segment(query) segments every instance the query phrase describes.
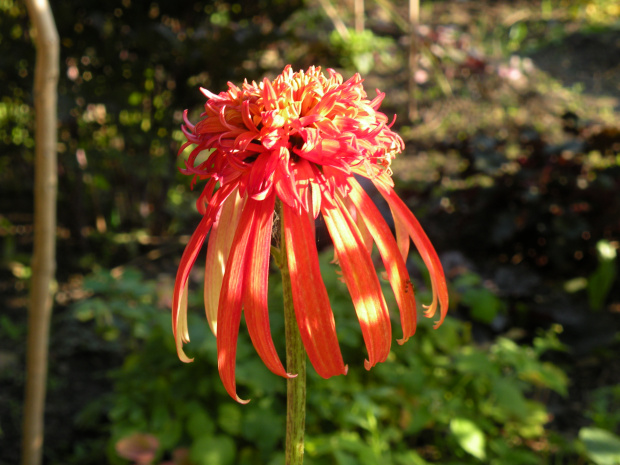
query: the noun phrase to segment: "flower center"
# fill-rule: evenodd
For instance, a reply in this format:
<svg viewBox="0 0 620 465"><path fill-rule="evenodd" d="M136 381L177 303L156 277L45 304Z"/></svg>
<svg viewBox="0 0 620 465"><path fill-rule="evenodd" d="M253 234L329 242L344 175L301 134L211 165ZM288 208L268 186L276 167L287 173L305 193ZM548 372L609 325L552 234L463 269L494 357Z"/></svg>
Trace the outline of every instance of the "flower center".
<svg viewBox="0 0 620 465"><path fill-rule="evenodd" d="M294 134L289 137L289 151L291 160L295 162L299 161L299 156L296 151L300 151L305 143L303 137L298 134Z"/></svg>

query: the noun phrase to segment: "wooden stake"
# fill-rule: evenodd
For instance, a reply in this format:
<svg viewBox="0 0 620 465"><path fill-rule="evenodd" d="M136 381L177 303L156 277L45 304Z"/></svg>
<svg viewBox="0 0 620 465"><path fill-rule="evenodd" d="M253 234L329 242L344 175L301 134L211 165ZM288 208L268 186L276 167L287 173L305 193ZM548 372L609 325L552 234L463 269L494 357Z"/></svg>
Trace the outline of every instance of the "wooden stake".
<svg viewBox="0 0 620 465"><path fill-rule="evenodd" d="M34 240L28 326L25 399L22 444L22 465L41 465L44 436L44 418L48 357L49 331L52 308L55 267L57 172L57 87L59 72L59 38L48 0L25 0L33 26L35 43L37 50L34 80L35 132Z"/></svg>

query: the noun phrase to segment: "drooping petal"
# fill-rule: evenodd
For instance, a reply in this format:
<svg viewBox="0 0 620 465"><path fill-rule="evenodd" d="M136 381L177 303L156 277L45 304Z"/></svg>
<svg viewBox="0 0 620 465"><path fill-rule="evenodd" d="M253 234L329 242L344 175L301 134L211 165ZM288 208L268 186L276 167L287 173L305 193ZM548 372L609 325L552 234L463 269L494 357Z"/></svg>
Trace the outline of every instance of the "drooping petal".
<svg viewBox="0 0 620 465"><path fill-rule="evenodd" d="M208 243L204 279L204 299L206 316L212 333L217 335L217 319L220 294L225 269L232 243L239 221L244 203L236 188L233 193L224 201L219 214L212 228Z"/></svg>
<svg viewBox="0 0 620 465"><path fill-rule="evenodd" d="M374 266L355 223L338 197L335 200L336 208L322 207L322 213L327 227L333 242L344 279L352 298L362 331L363 336L368 352L368 359L365 363L365 368L369 369L377 363L386 360L389 353L391 342L391 328L388 310ZM323 195L330 195L324 191Z"/></svg>
<svg viewBox="0 0 620 465"><path fill-rule="evenodd" d="M334 319L326 289L321 276L313 231L314 223L305 212L300 215L294 208L282 203L284 233L295 314L303 343L310 360L318 374L324 378L347 373L347 368L344 364L337 339Z"/></svg>
<svg viewBox="0 0 620 465"><path fill-rule="evenodd" d="M248 254L248 243L252 241L254 219L258 201L248 199L244 207L231 248L223 280L218 309L217 343L218 359L218 368L223 385L231 397L240 403L246 403L250 401L240 399L236 393L236 384L235 375L237 340L242 309L242 301L245 272Z"/></svg>
<svg viewBox="0 0 620 465"><path fill-rule="evenodd" d="M243 299L244 314L250 337L259 355L267 367L275 374L285 377L292 377L286 373L275 348L270 329L267 296L271 239L275 199L273 194L261 202L257 202L256 212L253 227L254 232L252 240L249 244L247 253L248 257L245 272Z"/></svg>
<svg viewBox="0 0 620 465"><path fill-rule="evenodd" d="M343 202L356 225L360 233L362 241L370 255L372 252L374 241L373 237L366 224L362 213L358 211L358 208L351 200L348 196L343 198Z"/></svg>
<svg viewBox="0 0 620 465"><path fill-rule="evenodd" d="M185 362L190 362L194 359L189 359L183 350L183 343L189 342L189 336L187 328L187 284L190 271L202 246L212 224L212 216L205 215L192 235L183 253L177 273L175 281L173 296L172 317L172 324L176 345L178 357Z"/></svg>
<svg viewBox="0 0 620 465"><path fill-rule="evenodd" d="M377 246L383 262L400 311L400 315L403 332L403 338L397 341L401 344L414 334L416 329L416 306L413 287L404 261L401 255L397 244L389 228L378 209L356 180L351 177L350 182L352 189L349 197L356 207L358 213L363 219Z"/></svg>
<svg viewBox="0 0 620 465"><path fill-rule="evenodd" d="M311 214L313 219L317 218L320 212L321 202L321 197L320 190L316 184L313 181L315 177L310 163L302 159L295 165L296 171L297 186L300 192L299 195L303 202L302 203L305 209Z"/></svg>
<svg viewBox="0 0 620 465"><path fill-rule="evenodd" d="M395 215L393 211L391 211L394 222L395 231L396 235L396 240L402 257L405 261L408 256L411 241L406 227L399 216Z"/></svg>
<svg viewBox="0 0 620 465"><path fill-rule="evenodd" d="M433 293L433 299L431 304L425 312L425 316L429 317L433 317L439 305L440 313L440 318L435 323L436 328L443 322L448 310L449 297L443 268L435 250L423 229L413 214L396 194L392 188L381 183L375 182L374 184L388 203L395 217L401 222L416 246L425 264L429 271Z"/></svg>

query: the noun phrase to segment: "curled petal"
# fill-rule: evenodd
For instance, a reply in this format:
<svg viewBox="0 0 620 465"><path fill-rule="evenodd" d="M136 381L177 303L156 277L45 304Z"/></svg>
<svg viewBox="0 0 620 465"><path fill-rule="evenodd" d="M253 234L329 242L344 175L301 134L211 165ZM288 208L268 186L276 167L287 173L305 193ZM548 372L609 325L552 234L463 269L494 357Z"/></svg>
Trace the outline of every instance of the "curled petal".
<svg viewBox="0 0 620 465"><path fill-rule="evenodd" d="M205 215L191 237L183 253L176 276L173 295L172 320L173 333L175 338L177 353L180 359L185 362L189 362L193 361L183 352L183 343L189 342L189 336L187 328L187 286L189 274L213 222L212 217Z"/></svg>
<svg viewBox="0 0 620 465"><path fill-rule="evenodd" d="M429 317L433 317L438 307L440 310L440 316L439 320L435 322L435 327L441 325L447 313L449 300L448 291L443 268L435 250L423 229L413 214L396 194L392 188L376 181L375 185L384 198L388 203L393 214L407 231L417 248L425 264L429 271L433 293L433 299L431 304L425 312L425 316Z"/></svg>

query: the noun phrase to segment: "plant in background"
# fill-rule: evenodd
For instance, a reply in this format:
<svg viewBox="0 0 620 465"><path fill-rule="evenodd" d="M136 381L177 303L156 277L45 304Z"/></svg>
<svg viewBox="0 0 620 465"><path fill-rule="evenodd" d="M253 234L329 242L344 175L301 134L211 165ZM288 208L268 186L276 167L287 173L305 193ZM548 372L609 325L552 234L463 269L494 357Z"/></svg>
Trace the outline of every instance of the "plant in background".
<svg viewBox="0 0 620 465"><path fill-rule="evenodd" d="M351 370L347 377L334 377L326 381L312 371L309 375L306 451L305 465L385 464L394 465L435 463L446 464L472 464L481 463L517 465L551 463L557 453L557 438L544 427L552 415L538 399L548 398L551 390L566 396L567 375L544 359L549 352L563 348L558 339L559 326L535 336L533 344L520 346L504 336L480 346L472 341L470 324L447 317L440 331L433 331L431 321L421 320L415 337L407 345L394 347L387 361L369 373L364 370ZM146 332L127 333L128 346L132 347L122 367L113 374L115 385L108 412L111 423L110 463L121 464L113 445L138 431L155 435L160 444L154 463L170 460L177 448L188 447L188 461L196 465L283 465L282 439L272 433L284 427L286 403L283 384L273 382L273 376L257 357L251 357L253 350L248 334L241 334L238 346L239 361L237 367L239 383L258 397L245 407L232 402L221 383L211 375L216 369L217 344L205 325L199 325L201 315L189 314L194 354L204 362L180 367L173 357L175 346L169 335L170 323L164 310L152 304L152 310L135 314L116 304L129 299L113 292L104 294L118 324L125 321L146 326ZM321 271L338 325L340 342L345 359L362 356L362 339L347 288L331 262L334 253L328 250L319 254ZM282 308L282 284L279 274L271 274L269 285L269 308ZM284 330L283 316L279 310L271 315L274 334ZM152 287L153 282L145 280L136 289ZM191 292L191 305L197 305L200 297ZM276 340L277 349L282 349L284 341ZM386 292L390 283L382 282Z"/></svg>
<svg viewBox="0 0 620 465"><path fill-rule="evenodd" d="M341 65L348 69L353 69L358 70L363 73L367 73L377 65L377 59L390 68L396 68L395 61L393 57L397 50L394 40L390 37L383 37L375 35L371 30L366 29L360 32L353 30L348 30L348 37L344 38L335 29L330 35L330 43L340 58Z"/></svg>
<svg viewBox="0 0 620 465"><path fill-rule="evenodd" d="M320 270L315 242L315 220L321 214L334 244L335 255L358 316L368 354L366 369L386 360L391 346L391 324L386 302L370 253L376 244L399 308L403 333L401 344L416 332L416 308L413 286L404 261L412 239L430 273L433 295L425 316L432 317L440 309L439 327L448 310L448 294L443 269L434 249L415 217L393 190L390 166L395 155L403 150L403 140L391 130L387 116L377 111L385 95L368 100L358 73L344 83L341 75L330 69L328 78L317 67L294 73L289 65L273 82L265 78L260 84L245 82L241 88L229 83L229 90L218 95L202 89L208 100L201 120L194 125L184 116L187 141L179 151L194 145L183 172L207 183L196 204L203 217L184 251L175 282L172 315L177 351L182 361L190 362L182 347L189 339L187 320L187 286L189 273L209 232L205 278L205 309L210 328L217 337L218 367L224 386L231 397L243 403L236 393L235 369L238 332L243 309L250 337L263 362L273 372L288 379L289 397L287 429L287 459L291 465L303 460L303 427L305 419L305 351L318 374L324 378L347 373L337 338L334 316ZM287 371L282 365L271 336L267 300L270 251L283 275L287 350ZM355 176L368 179L389 205L395 222L396 238L376 207ZM279 223L274 228L275 209ZM270 247L274 235L277 246Z"/></svg>
<svg viewBox="0 0 620 465"><path fill-rule="evenodd" d="M617 271L616 259L617 255L615 247L608 240L599 240L596 245L598 262L598 267L588 280L587 286L590 308L593 310L601 310L608 296L616 277Z"/></svg>

